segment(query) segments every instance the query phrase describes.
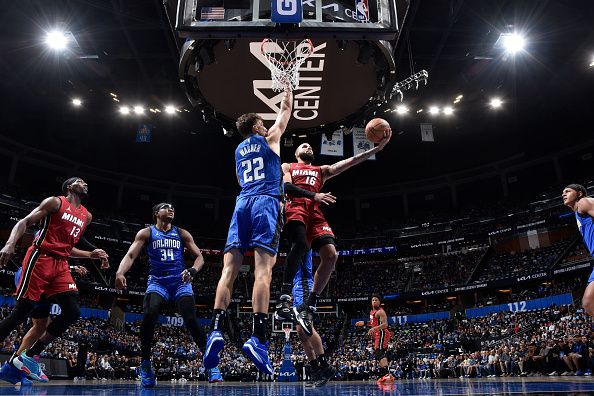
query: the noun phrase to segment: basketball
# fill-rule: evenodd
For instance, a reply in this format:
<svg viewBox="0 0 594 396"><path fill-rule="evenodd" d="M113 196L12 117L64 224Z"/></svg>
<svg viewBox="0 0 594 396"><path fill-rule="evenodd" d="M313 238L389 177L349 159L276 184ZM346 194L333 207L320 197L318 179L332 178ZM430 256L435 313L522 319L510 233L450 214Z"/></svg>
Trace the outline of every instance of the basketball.
<svg viewBox="0 0 594 396"><path fill-rule="evenodd" d="M365 132L367 139L374 143L379 143L384 136L384 131L391 128L390 127L389 123L385 120L381 118L374 118L368 122L365 128Z"/></svg>

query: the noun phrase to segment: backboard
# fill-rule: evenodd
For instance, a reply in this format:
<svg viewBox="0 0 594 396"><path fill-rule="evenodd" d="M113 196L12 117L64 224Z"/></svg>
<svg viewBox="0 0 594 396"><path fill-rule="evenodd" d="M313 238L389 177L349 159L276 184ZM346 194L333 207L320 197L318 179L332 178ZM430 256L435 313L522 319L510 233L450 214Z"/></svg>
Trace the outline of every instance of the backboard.
<svg viewBox="0 0 594 396"><path fill-rule="evenodd" d="M205 120L213 120L227 130L234 130L236 117L248 112L257 112L270 127L278 113L282 95L272 90L271 72L265 57L261 54L261 43L264 38L298 40L311 39L315 50L299 69L299 86L294 92L293 112L288 128L294 134L330 133L335 130L364 124L381 105L385 105L393 95L397 80L394 53L409 4L407 0L169 0L165 4L177 39L183 40L180 50L179 79L192 105L203 113ZM297 6L298 23L278 23L278 19L286 16L282 8Z"/></svg>
<svg viewBox="0 0 594 396"><path fill-rule="evenodd" d="M181 37L201 38L280 37L306 37L310 38L325 37L347 39L394 40L399 29L398 10L395 0L179 0L176 12L176 22L175 27ZM272 9L291 8L294 4L299 6L298 23L275 23ZM299 5L296 1L302 1Z"/></svg>

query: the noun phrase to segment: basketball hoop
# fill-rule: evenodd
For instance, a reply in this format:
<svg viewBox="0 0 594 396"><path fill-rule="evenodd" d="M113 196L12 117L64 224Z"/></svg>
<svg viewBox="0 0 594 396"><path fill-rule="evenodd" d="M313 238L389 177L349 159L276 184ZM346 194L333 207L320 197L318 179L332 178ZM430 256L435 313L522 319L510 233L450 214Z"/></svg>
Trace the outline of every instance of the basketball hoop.
<svg viewBox="0 0 594 396"><path fill-rule="evenodd" d="M285 333L285 340L288 344L290 340L291 328L289 327L285 328L283 328L283 332Z"/></svg>
<svg viewBox="0 0 594 396"><path fill-rule="evenodd" d="M306 39L299 42L292 40L278 40L264 39L261 44L261 53L267 59L272 78L272 88L276 93L284 90L286 86L290 86L292 91L298 88L299 80L299 68L304 62L313 52L314 48L311 40Z"/></svg>

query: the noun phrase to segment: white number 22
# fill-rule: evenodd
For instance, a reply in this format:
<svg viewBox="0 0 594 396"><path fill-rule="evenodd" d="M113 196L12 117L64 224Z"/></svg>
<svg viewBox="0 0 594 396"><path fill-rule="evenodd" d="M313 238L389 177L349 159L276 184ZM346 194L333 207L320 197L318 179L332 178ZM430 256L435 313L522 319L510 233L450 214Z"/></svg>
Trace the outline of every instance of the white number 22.
<svg viewBox="0 0 594 396"><path fill-rule="evenodd" d="M262 157L257 157L250 160L245 160L241 162L242 169L244 167L243 175L243 179L244 183L260 180L265 178L265 173L261 172L264 167L264 162Z"/></svg>

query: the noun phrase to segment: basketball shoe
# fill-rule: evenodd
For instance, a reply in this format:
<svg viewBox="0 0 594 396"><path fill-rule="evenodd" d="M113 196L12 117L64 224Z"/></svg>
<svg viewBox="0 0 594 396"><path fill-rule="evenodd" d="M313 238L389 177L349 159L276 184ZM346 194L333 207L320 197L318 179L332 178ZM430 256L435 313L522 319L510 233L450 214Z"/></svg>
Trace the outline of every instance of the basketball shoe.
<svg viewBox="0 0 594 396"><path fill-rule="evenodd" d="M19 370L8 362L6 362L0 369L0 380L8 382L14 385L14 384L21 383L22 386L27 386L32 385L32 381L28 379L23 371Z"/></svg>
<svg viewBox="0 0 594 396"><path fill-rule="evenodd" d="M310 388L316 387L315 386L316 382L320 380L320 374L321 370L319 367L316 371L312 368L311 367L310 375L310 379L305 383L305 387Z"/></svg>
<svg viewBox="0 0 594 396"><path fill-rule="evenodd" d="M30 357L26 355L26 351L23 351L20 355L16 357L12 360L12 364L18 369L25 373L29 377L34 380L41 382L48 382L49 380L47 376L43 372L40 367L39 362L39 356Z"/></svg>
<svg viewBox="0 0 594 396"><path fill-rule="evenodd" d="M218 365L220 360L219 355L220 351L224 348L224 340L221 332L216 330L211 332L208 338L204 354L203 361L204 367L206 370L215 368Z"/></svg>
<svg viewBox="0 0 594 396"><path fill-rule="evenodd" d="M140 371L141 385L147 388L154 387L156 384L155 376L150 361L146 360L141 362Z"/></svg>
<svg viewBox="0 0 594 396"><path fill-rule="evenodd" d="M242 348L243 353L253 362L260 371L266 374L273 375L273 370L268 354L268 342L262 344L256 336L252 336L249 340L245 342Z"/></svg>
<svg viewBox="0 0 594 396"><path fill-rule="evenodd" d="M328 366L320 368L319 378L315 383L315 387L321 387L323 386L329 381L335 377L337 371L336 370L333 366L328 365Z"/></svg>
<svg viewBox="0 0 594 396"><path fill-rule="evenodd" d="M276 306L275 317L275 321L290 322L295 322L295 316L292 309L291 304L291 296L284 294L280 298L280 303Z"/></svg>
<svg viewBox="0 0 594 396"><path fill-rule="evenodd" d="M295 319L300 326L302 327L304 332L310 337L313 333L313 326L312 322L313 320L313 316L316 311L316 307L310 306L306 304L303 304L298 307L293 307L293 312L295 316Z"/></svg>
<svg viewBox="0 0 594 396"><path fill-rule="evenodd" d="M389 373L385 375L377 380L377 384L380 385L389 385L394 383L395 379L392 374Z"/></svg>
<svg viewBox="0 0 594 396"><path fill-rule="evenodd" d="M222 382L223 382L223 378L221 373L219 369L216 367L214 368L209 370L208 373L209 379L209 383Z"/></svg>

